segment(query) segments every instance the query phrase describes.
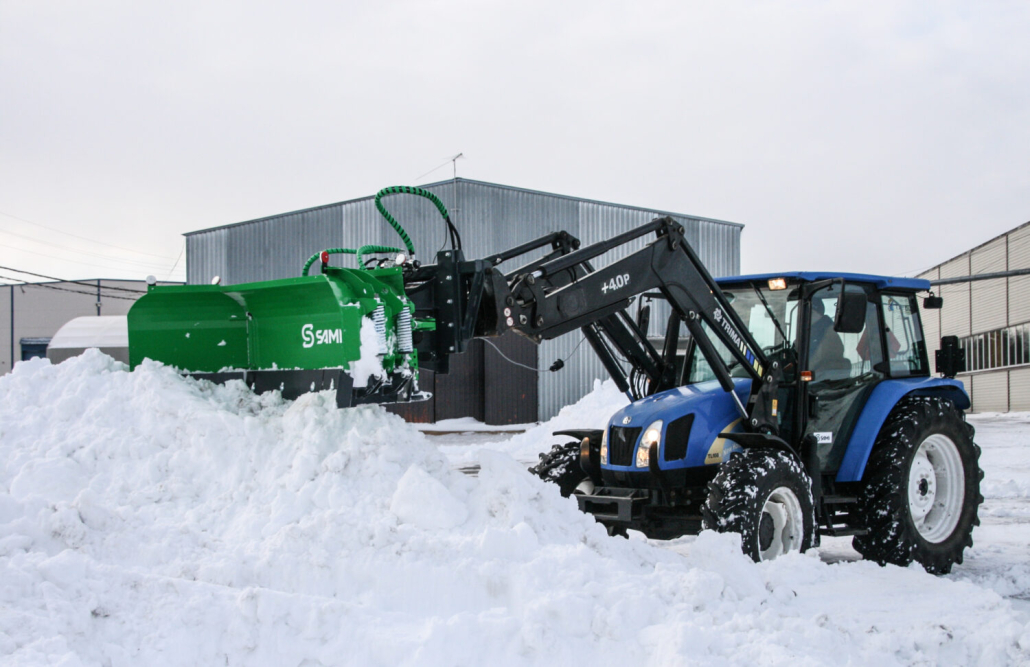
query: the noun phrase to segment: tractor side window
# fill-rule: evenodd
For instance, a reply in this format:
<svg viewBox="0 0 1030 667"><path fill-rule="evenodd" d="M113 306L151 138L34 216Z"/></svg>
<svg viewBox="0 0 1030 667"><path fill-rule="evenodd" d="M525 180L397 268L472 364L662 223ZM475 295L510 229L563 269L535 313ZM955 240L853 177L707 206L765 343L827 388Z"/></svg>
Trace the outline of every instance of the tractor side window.
<svg viewBox="0 0 1030 667"><path fill-rule="evenodd" d="M880 343L876 304L872 302L867 303L865 328L859 333L838 333L833 328L833 319L841 286L835 285L813 296L809 343L809 357L808 368L813 371L816 380L837 380L860 377L870 373L882 374L881 364L883 357ZM864 292L864 288L849 283L848 291Z"/></svg>
<svg viewBox="0 0 1030 667"><path fill-rule="evenodd" d="M824 471L831 472L838 469L854 426L870 393L884 376L884 372L877 299L867 297L865 324L862 331L857 333L839 333L832 328L841 286L835 283L831 288L819 291L812 296L812 313L810 326L808 367L813 373L813 379L808 385L808 398L806 435L815 435L818 443L816 451ZM846 290L869 294L861 285L847 283Z"/></svg>
<svg viewBox="0 0 1030 667"><path fill-rule="evenodd" d="M883 294L881 297L891 376L898 377L927 374L925 344L923 339L914 296L910 295L901 295Z"/></svg>

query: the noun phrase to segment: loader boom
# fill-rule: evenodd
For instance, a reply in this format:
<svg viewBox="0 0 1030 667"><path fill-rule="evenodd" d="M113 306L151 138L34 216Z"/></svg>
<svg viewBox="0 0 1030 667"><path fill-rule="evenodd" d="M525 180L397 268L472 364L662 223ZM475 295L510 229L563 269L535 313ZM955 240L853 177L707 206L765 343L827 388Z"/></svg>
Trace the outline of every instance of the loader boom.
<svg viewBox="0 0 1030 667"><path fill-rule="evenodd" d="M658 353L626 311L635 297L656 290L671 304L675 328L682 320L724 390L732 394L748 430L775 437L779 427L770 407L783 373L776 362L769 362L685 237L683 227L672 218L662 217L631 231L585 247L565 233L553 234L497 255L486 261L464 262L449 252L440 253L438 265L424 267L408 281L408 295L416 304L416 314L432 309L438 319L435 336L418 349L424 366L432 358L440 369L447 354L463 350L472 336L495 336L510 329L535 340L552 339L580 328L621 390L635 399L676 386L674 357L667 342L663 355ZM717 352L711 338L714 334L752 379L752 391L745 405L734 394L729 365ZM590 260L651 234L656 236L646 247L595 271ZM499 264L550 244L551 253L505 275L495 267ZM629 373L618 363L619 356L630 363ZM432 300L418 295L431 292ZM631 384L633 375L643 380Z"/></svg>

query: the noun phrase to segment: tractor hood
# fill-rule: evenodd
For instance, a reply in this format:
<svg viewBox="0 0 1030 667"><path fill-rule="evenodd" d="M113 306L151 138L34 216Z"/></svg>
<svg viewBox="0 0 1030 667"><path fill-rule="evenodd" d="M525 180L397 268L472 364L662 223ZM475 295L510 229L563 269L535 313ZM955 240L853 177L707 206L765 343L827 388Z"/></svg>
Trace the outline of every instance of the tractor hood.
<svg viewBox="0 0 1030 667"><path fill-rule="evenodd" d="M732 443L728 443L718 435L727 430L739 430L739 413L731 396L715 380L671 389L635 402L616 412L609 422L608 440L608 463L601 466L605 469L634 472L646 470L635 466L637 448L646 429L657 420L662 420L662 437L659 449L659 466L663 469L677 469L722 463L724 447L737 447ZM751 387L751 379L734 379L735 391L742 402L746 403Z"/></svg>

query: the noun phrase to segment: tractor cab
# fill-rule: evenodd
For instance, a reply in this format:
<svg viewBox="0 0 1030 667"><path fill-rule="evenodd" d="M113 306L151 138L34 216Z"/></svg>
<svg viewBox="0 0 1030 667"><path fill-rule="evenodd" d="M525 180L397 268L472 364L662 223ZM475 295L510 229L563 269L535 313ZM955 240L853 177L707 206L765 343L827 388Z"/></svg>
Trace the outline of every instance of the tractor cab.
<svg viewBox="0 0 1030 667"><path fill-rule="evenodd" d="M782 365L785 380L779 389L776 409L781 438L796 444L808 437L816 439L820 469L825 473L839 470L851 434L862 409L876 386L886 379L929 377L930 369L916 298L918 292L930 289L925 280L856 274L800 272L796 273L742 276L719 279L718 283L745 326L770 359ZM715 374L694 345L686 350L684 384L692 384L711 380ZM731 375L747 377L739 365L734 365L728 349L716 340L716 347L731 368Z"/></svg>

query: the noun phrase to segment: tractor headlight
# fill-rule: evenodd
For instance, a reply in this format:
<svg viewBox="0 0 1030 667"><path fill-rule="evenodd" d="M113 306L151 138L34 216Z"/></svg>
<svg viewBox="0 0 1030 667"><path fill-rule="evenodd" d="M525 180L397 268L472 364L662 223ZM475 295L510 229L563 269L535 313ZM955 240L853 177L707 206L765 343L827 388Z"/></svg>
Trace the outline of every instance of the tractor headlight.
<svg viewBox="0 0 1030 667"><path fill-rule="evenodd" d="M642 468L648 467L649 463L649 452L651 445L660 443L663 423L662 420L656 420L646 429L644 433L637 451L636 462L636 466Z"/></svg>
<svg viewBox="0 0 1030 667"><path fill-rule="evenodd" d="M609 427L606 427L603 433L600 448L600 458L601 464L608 464L608 437Z"/></svg>

